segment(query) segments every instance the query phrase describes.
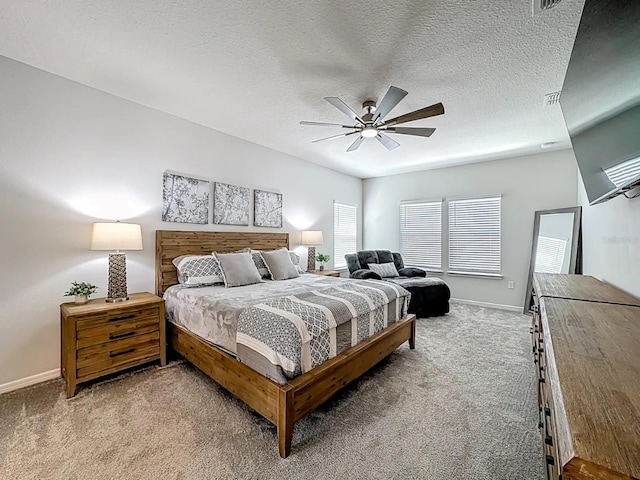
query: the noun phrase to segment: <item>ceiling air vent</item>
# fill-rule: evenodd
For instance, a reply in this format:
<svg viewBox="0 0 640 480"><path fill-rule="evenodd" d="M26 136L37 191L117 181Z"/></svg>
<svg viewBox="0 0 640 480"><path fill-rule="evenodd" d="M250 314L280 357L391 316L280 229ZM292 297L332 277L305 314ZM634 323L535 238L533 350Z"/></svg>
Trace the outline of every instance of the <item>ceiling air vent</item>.
<svg viewBox="0 0 640 480"><path fill-rule="evenodd" d="M559 104L560 101L561 91L559 91L550 93L544 95L544 101L543 106L546 107L553 106Z"/></svg>
<svg viewBox="0 0 640 480"><path fill-rule="evenodd" d="M544 11L554 7L562 1L560 0L532 0L533 15L536 15Z"/></svg>

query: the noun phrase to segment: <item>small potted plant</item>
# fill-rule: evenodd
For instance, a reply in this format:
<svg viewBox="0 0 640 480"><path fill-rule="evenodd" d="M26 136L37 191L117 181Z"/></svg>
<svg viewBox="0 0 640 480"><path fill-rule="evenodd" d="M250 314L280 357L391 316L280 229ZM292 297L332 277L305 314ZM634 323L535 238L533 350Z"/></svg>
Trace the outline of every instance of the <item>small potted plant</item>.
<svg viewBox="0 0 640 480"><path fill-rule="evenodd" d="M64 296L75 296L75 304L86 304L88 301L91 294L95 293L98 287L92 284L85 282L72 282L71 288L66 292L65 292Z"/></svg>
<svg viewBox="0 0 640 480"><path fill-rule="evenodd" d="M328 262L330 260L330 256L326 254L319 253L316 257L316 261L320 263L319 270L322 271L324 270L324 263Z"/></svg>

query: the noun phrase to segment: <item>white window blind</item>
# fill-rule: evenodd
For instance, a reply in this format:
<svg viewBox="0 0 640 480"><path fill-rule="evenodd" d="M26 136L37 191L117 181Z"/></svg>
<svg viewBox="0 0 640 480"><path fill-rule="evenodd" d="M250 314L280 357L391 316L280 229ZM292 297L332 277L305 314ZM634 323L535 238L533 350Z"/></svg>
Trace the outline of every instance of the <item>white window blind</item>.
<svg viewBox="0 0 640 480"><path fill-rule="evenodd" d="M357 207L335 202L334 207L334 268L346 268L345 254L352 253L356 253L357 249Z"/></svg>
<svg viewBox="0 0 640 480"><path fill-rule="evenodd" d="M565 254L566 250L567 240L542 236L538 236L535 266L534 271L540 273L562 273L562 267L564 263Z"/></svg>
<svg viewBox="0 0 640 480"><path fill-rule="evenodd" d="M501 196L490 197L450 200L448 204L449 208L449 273L500 275L501 271Z"/></svg>
<svg viewBox="0 0 640 480"><path fill-rule="evenodd" d="M618 188L623 186L640 177L640 157L636 157L613 166L608 167L603 169L610 181Z"/></svg>
<svg viewBox="0 0 640 480"><path fill-rule="evenodd" d="M405 265L423 267L438 270L442 268L442 200L436 201L412 202L400 203L400 230L401 252Z"/></svg>

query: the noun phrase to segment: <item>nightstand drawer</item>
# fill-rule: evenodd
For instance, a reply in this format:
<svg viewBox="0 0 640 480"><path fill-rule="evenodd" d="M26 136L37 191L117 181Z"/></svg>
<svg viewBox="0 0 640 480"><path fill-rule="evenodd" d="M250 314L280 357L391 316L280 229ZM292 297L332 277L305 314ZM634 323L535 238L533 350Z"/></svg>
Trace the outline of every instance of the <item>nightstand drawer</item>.
<svg viewBox="0 0 640 480"><path fill-rule="evenodd" d="M87 316L77 320L76 327L78 331L86 329L98 327L104 325L114 324L122 322L133 322L142 318L155 316L157 318L159 315L159 310L158 306L153 308L146 308L137 310L121 311L117 311L103 315Z"/></svg>
<svg viewBox="0 0 640 480"><path fill-rule="evenodd" d="M66 382L67 398L74 397L78 385L143 364L158 361L162 367L166 364L166 327L164 301L159 297L147 292L131 293L128 301L109 303L103 298L93 299L84 304L65 303L60 306L61 324L61 372Z"/></svg>
<svg viewBox="0 0 640 480"><path fill-rule="evenodd" d="M143 318L135 320L127 320L86 329L79 330L77 334L77 348L80 349L113 341L159 331L160 326L158 316Z"/></svg>
<svg viewBox="0 0 640 480"><path fill-rule="evenodd" d="M81 349L77 353L77 377L81 378L119 365L159 354L159 332L151 333L129 338L100 345Z"/></svg>

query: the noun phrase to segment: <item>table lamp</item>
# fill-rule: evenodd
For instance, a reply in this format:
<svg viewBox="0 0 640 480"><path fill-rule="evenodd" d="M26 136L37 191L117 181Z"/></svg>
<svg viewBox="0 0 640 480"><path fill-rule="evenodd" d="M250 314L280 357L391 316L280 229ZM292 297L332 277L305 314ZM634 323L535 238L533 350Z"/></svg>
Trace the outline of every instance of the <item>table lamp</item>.
<svg viewBox="0 0 640 480"><path fill-rule="evenodd" d="M126 255L119 250L143 250L142 241L141 226L138 224L115 222L110 223L94 223L92 233L90 250L108 250L114 252L109 254L109 266L108 291L106 302L120 302L129 300L127 291L126 270Z"/></svg>
<svg viewBox="0 0 640 480"><path fill-rule="evenodd" d="M307 267L308 271L314 271L316 268L316 250L315 246L319 245L323 245L323 235L322 231L310 230L306 231L302 231L301 236L301 245L308 246L308 265Z"/></svg>

